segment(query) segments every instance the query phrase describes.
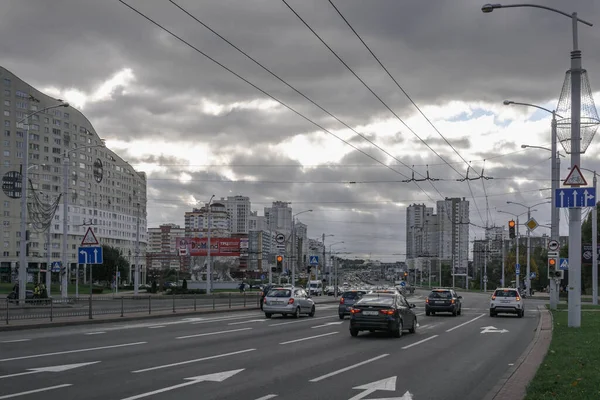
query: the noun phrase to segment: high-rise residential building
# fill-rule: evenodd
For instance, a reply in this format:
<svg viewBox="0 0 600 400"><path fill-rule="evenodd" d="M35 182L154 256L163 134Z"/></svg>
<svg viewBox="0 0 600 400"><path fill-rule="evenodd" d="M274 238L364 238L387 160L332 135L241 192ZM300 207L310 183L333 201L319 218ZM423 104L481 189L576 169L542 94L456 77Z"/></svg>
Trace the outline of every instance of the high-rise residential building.
<svg viewBox="0 0 600 400"><path fill-rule="evenodd" d="M251 214L251 205L249 197L236 195L237 196L228 196L226 199L221 197L220 203L225 205L226 210L229 214L230 220L230 230L232 234L247 234L249 230L249 217Z"/></svg>
<svg viewBox="0 0 600 400"><path fill-rule="evenodd" d="M286 234L291 233L292 225L292 208L290 207L288 202L277 201L273 202L271 207L264 207L264 213L267 223L267 227L268 229Z"/></svg>
<svg viewBox="0 0 600 400"><path fill-rule="evenodd" d="M436 256L438 252L437 247L437 219L432 207L427 207L423 204L413 204L407 208L406 215L406 258L409 259L426 256Z"/></svg>
<svg viewBox="0 0 600 400"><path fill-rule="evenodd" d="M207 237L208 229L208 206L206 205L200 208L195 208L191 211L185 212L184 221L185 219L185 237L196 237L200 238ZM231 225L230 220L230 215L227 210L226 205L220 202L214 202L210 204L211 237L230 237L231 233L230 229Z"/></svg>
<svg viewBox="0 0 600 400"><path fill-rule="evenodd" d="M252 211L248 218L248 227L249 231L258 231L267 230L266 216L259 216L257 211Z"/></svg>
<svg viewBox="0 0 600 400"><path fill-rule="evenodd" d="M41 269L45 269L48 262L66 262L71 280L78 263L77 249L88 227L92 228L100 244L108 245L119 249L133 268L136 259L142 273L142 282L145 282L146 219L147 185L145 173L136 171L123 159L106 147L89 120L79 111L71 107L41 111L47 108L60 105L60 101L40 92L4 68L0 67L0 100L3 110L2 151L0 155L0 173L4 181L1 208L2 230L2 256L0 260L0 275L10 274L13 279L20 252L20 219L26 217L30 232L28 243L29 253L27 257L28 270L33 277ZM21 215L20 199L21 195L20 171L26 156L31 184L27 191L28 215ZM47 205L60 197L59 204L53 216L47 212ZM63 223L67 222L67 254L63 256ZM67 199L67 216L63 212L63 204ZM63 184L67 184L67 193L63 193ZM49 216L51 221L39 224ZM41 225L47 225L47 229L39 229Z"/></svg>
<svg viewBox="0 0 600 400"><path fill-rule="evenodd" d="M146 262L149 268L168 269L181 269L185 262L178 252L177 239L185 236L185 229L175 224L165 224L155 228L148 228L148 243L146 255Z"/></svg>
<svg viewBox="0 0 600 400"><path fill-rule="evenodd" d="M438 247L439 251L438 258L452 261L453 269L455 275L466 275L468 268L469 240L469 202L463 198L448 198L437 202L438 237L439 243Z"/></svg>
<svg viewBox="0 0 600 400"><path fill-rule="evenodd" d="M293 252L295 256L296 264L298 268L302 268L306 266L308 262L307 256L308 249L307 225L297 221L295 223L295 234L294 232L295 243Z"/></svg>

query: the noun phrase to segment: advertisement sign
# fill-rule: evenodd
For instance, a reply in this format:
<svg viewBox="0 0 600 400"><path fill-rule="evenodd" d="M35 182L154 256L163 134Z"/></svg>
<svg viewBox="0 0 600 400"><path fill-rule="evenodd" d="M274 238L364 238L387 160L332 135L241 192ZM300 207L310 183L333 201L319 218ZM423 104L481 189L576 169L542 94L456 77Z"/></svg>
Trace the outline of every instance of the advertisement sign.
<svg viewBox="0 0 600 400"><path fill-rule="evenodd" d="M227 256L234 257L247 256L248 252L248 238L211 238L210 245L211 256ZM207 256L208 242L208 238L178 238L177 241L178 249L181 254L184 250L189 255L193 257L202 256Z"/></svg>

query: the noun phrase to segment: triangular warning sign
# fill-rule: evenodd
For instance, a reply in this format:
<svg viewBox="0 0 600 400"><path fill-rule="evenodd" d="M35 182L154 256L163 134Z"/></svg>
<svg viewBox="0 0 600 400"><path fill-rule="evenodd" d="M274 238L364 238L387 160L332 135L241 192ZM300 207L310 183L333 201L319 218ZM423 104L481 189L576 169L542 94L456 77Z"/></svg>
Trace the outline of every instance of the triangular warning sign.
<svg viewBox="0 0 600 400"><path fill-rule="evenodd" d="M582 186L587 185L587 183L581 172L581 171L577 165L575 165L571 170L569 174L563 183L564 185L571 186Z"/></svg>
<svg viewBox="0 0 600 400"><path fill-rule="evenodd" d="M81 245L98 245L99 243L91 227L88 227L88 228L81 242Z"/></svg>

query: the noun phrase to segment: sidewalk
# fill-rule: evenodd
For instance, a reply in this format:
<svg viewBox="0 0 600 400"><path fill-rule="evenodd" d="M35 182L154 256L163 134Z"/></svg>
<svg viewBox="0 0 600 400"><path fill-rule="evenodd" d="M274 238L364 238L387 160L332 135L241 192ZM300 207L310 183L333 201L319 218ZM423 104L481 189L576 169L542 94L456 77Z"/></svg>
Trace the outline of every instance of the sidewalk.
<svg viewBox="0 0 600 400"><path fill-rule="evenodd" d="M516 400L525 398L528 385L535 375L539 367L543 361L549 348L552 338L552 314L543 306L538 307L541 314L534 338L523 354L493 389L487 395L483 400L507 399Z"/></svg>

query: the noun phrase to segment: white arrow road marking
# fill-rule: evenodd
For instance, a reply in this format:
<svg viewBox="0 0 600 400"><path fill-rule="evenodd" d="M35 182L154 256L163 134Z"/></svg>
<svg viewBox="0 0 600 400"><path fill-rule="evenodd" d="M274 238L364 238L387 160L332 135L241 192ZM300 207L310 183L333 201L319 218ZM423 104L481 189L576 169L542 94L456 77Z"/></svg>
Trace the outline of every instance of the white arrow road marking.
<svg viewBox="0 0 600 400"><path fill-rule="evenodd" d="M133 343L129 343L116 345L104 346L99 347L82 349L62 351L61 352L45 353L26 356L16 357L4 359L0 359L0 362L2 362L18 360L34 358L52 356L57 355L68 354L101 350L139 345L145 344L148 342L137 342Z"/></svg>
<svg viewBox="0 0 600 400"><path fill-rule="evenodd" d="M28 369L27 372L17 373L8 375L0 376L0 379L8 378L39 373L50 372L61 372L89 365L95 364L101 361L95 361L97 362L92 362L62 365L45 367Z"/></svg>
<svg viewBox="0 0 600 400"><path fill-rule="evenodd" d="M189 360L181 362L164 365L148 368L140 370L132 371L132 373L140 373L150 371L167 368L177 366L189 364L203 361L226 357L229 356L255 351L257 349L248 349L244 350L228 353L212 356L205 357L197 359Z"/></svg>
<svg viewBox="0 0 600 400"><path fill-rule="evenodd" d="M310 380L309 382L318 382L328 378L345 372L350 370L378 360L383 358L389 356L389 354L383 354L378 356L358 363L354 363L349 366L333 372L326 374Z"/></svg>
<svg viewBox="0 0 600 400"><path fill-rule="evenodd" d="M325 327L335 325L343 324L345 322L343 321L338 321L334 322L331 322L321 325L310 327L314 329L315 328Z"/></svg>
<svg viewBox="0 0 600 400"><path fill-rule="evenodd" d="M352 389L359 390L363 390L363 392L356 395L348 400L359 400L379 390L386 391L396 391L396 375L388 378L366 384L354 387Z"/></svg>
<svg viewBox="0 0 600 400"><path fill-rule="evenodd" d="M153 391L136 395L122 399L123 400L134 400L155 395L156 394L162 393L174 390L179 388L196 384L207 381L216 382L222 382L227 379L235 375L244 370L245 369L239 369L237 370L225 371L223 372L205 375L187 378L185 378L186 382L180 384L167 387Z"/></svg>
<svg viewBox="0 0 600 400"><path fill-rule="evenodd" d="M316 317L307 319L302 319L280 323L277 323L269 325L269 327L286 325L291 324L309 322L316 320L338 317L338 316L339 315L335 314L333 315L320 317Z"/></svg>
<svg viewBox="0 0 600 400"><path fill-rule="evenodd" d="M248 323L257 322L264 322L267 320L265 319L256 319L252 320L244 321L230 323L227 325L236 325Z"/></svg>
<svg viewBox="0 0 600 400"><path fill-rule="evenodd" d="M182 339L186 339L190 338L207 336L223 334L228 333L244 331L248 330L252 330L254 328L243 328L239 329L236 329L224 331L213 332L198 334L179 337L175 338L179 340Z"/></svg>
<svg viewBox="0 0 600 400"><path fill-rule="evenodd" d="M482 329L481 333L505 333L509 332L508 330L504 329L497 329L496 327L492 326L485 326L487 327L483 327L479 328Z"/></svg>
<svg viewBox="0 0 600 400"><path fill-rule="evenodd" d="M61 388L72 386L72 384L60 384L62 385L58 385L39 389L32 390L24 392L17 393L1 396L0 395L0 399L6 399L18 397L23 396L30 394L44 392Z"/></svg>
<svg viewBox="0 0 600 400"><path fill-rule="evenodd" d="M279 395L274 394L271 394L264 396L257 399L255 400L268 400L276 397Z"/></svg>

